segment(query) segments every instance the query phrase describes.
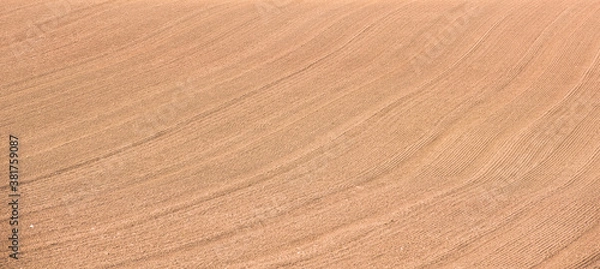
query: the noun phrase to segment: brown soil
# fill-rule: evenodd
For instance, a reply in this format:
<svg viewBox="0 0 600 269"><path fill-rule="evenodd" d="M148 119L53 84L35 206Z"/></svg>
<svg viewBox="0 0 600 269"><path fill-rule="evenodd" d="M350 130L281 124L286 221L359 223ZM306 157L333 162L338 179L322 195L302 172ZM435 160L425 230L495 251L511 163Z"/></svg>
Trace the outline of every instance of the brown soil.
<svg viewBox="0 0 600 269"><path fill-rule="evenodd" d="M0 126L2 161L8 167L9 134L19 137L19 261L11 260L7 168L1 169L0 268L600 268L600 1L478 1L430 0L420 1L312 0L164 1L4 0L0 2L0 75Z"/></svg>

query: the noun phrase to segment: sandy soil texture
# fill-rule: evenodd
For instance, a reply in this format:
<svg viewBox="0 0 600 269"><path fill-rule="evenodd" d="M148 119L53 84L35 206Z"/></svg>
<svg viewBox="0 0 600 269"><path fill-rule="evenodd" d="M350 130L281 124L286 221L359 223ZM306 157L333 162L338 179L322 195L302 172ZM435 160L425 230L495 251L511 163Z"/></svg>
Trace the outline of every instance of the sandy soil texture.
<svg viewBox="0 0 600 269"><path fill-rule="evenodd" d="M1 0L0 5L0 170L0 268L501 268L600 268L600 1L550 0L467 1L451 0L238 0L234 1L172 0L97 1L77 0ZM19 160L13 169L8 162Z"/></svg>

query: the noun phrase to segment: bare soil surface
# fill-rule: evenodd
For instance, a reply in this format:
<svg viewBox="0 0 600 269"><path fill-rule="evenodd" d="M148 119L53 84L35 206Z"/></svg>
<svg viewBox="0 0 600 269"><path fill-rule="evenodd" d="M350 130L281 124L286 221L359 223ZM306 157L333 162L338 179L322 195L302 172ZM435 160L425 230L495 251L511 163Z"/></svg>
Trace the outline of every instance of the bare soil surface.
<svg viewBox="0 0 600 269"><path fill-rule="evenodd" d="M311 0L165 1L4 0L0 2L0 122L2 177L0 188L0 268L542 268L600 268L600 2L567 0L491 1L426 0L422 1ZM10 258L11 216L9 174L9 134L19 138L19 260Z"/></svg>

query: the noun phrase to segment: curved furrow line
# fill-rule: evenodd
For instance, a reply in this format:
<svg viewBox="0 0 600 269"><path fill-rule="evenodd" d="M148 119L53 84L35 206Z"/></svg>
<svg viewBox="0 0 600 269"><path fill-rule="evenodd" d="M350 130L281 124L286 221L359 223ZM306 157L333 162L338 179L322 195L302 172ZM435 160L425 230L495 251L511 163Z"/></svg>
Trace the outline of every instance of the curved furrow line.
<svg viewBox="0 0 600 269"><path fill-rule="evenodd" d="M574 181L578 177L572 177L574 179L568 182L556 189L551 189L547 192L551 194L546 196L546 198L556 193L560 193L563 189L567 189ZM457 248L448 251L447 253L451 254L452 253L467 247L475 241L473 240L480 240L481 234L478 238L474 238L466 242ZM555 160L550 160L550 156L544 163L540 162L537 166L537 170L545 171L545 168L541 168L547 163L549 166L551 163L555 163ZM461 201L467 199L471 195L466 192L461 196L457 197L455 200ZM532 169L527 172L528 174L523 175L521 178L525 178L529 176L532 176L538 173ZM427 264L427 266L431 266L436 265L437 267L442 260L441 258L440 260ZM484 234L487 235L491 232L494 232L504 226L504 224L499 225L491 231ZM533 206L533 204L528 204L520 203L520 208L526 208L529 206ZM594 114L590 114L587 118L597 119ZM577 171L576 173L580 175L585 173ZM589 162L592 162L596 157L592 157ZM596 152L594 156L598 156L598 149ZM597 122L594 126L600 126ZM576 139L571 139L574 141ZM587 165L582 166L586 167Z"/></svg>
<svg viewBox="0 0 600 269"><path fill-rule="evenodd" d="M61 170L60 173L65 172ZM81 166L77 166L75 167L79 167ZM69 170L68 167L67 170ZM137 144L139 143L134 143ZM114 154L109 154L112 155ZM65 171L66 171L66 170L65 169Z"/></svg>
<svg viewBox="0 0 600 269"><path fill-rule="evenodd" d="M548 266L547 264L551 261L557 258L557 256L565 252L567 248L571 247L572 246L576 243L582 241L580 240L584 238L584 236L589 236L590 233L593 233L595 228L599 227L600 222L598 222L582 233L578 235L577 236L572 242L570 242L558 250L554 253L551 254L551 256L537 264L536 264L530 268L533 268L531 269L540 268L544 266Z"/></svg>
<svg viewBox="0 0 600 269"><path fill-rule="evenodd" d="M524 208L528 208L528 206L526 205L524 206L522 205L519 207ZM553 191L553 193L558 193L559 191L560 190L557 190ZM447 195L441 195L438 197L442 198L446 196ZM596 156L600 151L596 150ZM499 228L503 226L503 225L496 227ZM431 199L432 201L434 200L438 200L436 199ZM463 199L456 199L459 200L465 200ZM562 186L565 187L567 186ZM382 222L384 221L379 221ZM531 206L530 204L529 206ZM408 209L407 211L409 211Z"/></svg>
<svg viewBox="0 0 600 269"><path fill-rule="evenodd" d="M491 167L493 168L488 168L480 171L489 171L491 169L496 170L499 168L497 167ZM518 143L505 143L511 146L512 149L513 147L513 146L518 145ZM510 156L514 156L514 152L513 154L507 154ZM498 165L501 163L497 162L496 165ZM511 149L509 148L508 148L509 152ZM494 163L489 163L492 164Z"/></svg>
<svg viewBox="0 0 600 269"><path fill-rule="evenodd" d="M261 87L257 90L252 91L227 101L222 104L215 109L198 114L193 117L162 130L151 136L115 151L90 160L60 169L52 173L40 176L27 181L22 181L21 184L26 184L51 177L51 176L64 173L64 172L72 170L90 163L93 163L121 152L152 141L184 126L199 119L204 118L234 105L244 99L258 94L260 91L273 86L284 80L296 75L307 69L307 67L305 67L293 73Z"/></svg>
<svg viewBox="0 0 600 269"><path fill-rule="evenodd" d="M105 158L106 157L97 157L97 158L84 162L86 163L78 164L60 170L55 173L62 173L69 170L80 167L86 164L92 163ZM132 144L127 148L131 148L138 145L146 143L150 141L159 136L162 136L167 131L163 130L155 135L151 137L145 139L141 142L137 142ZM286 77L291 77L300 73L308 69L312 66L316 64L317 62L314 62L300 70L298 70ZM194 119L190 120L189 119L182 123L178 123L175 127L171 127L171 130L177 130L173 128L180 126L184 126L191 122L195 121ZM328 57L332 54L330 53L319 60L318 62ZM115 152L118 153L126 149L123 148ZM273 85L279 83L283 78L275 82ZM115 155L110 153L103 156L110 156ZM262 89L268 88L270 86L268 85L261 88ZM47 175L40 178L40 179L49 177ZM219 110L214 110L213 113L215 113ZM234 104L231 101L227 103ZM197 116L193 118L202 118ZM28 183L25 180L24 183ZM32 180L37 180L36 178Z"/></svg>
<svg viewBox="0 0 600 269"><path fill-rule="evenodd" d="M298 208L301 208L305 206L307 205L303 205ZM286 213L287 215L287 212Z"/></svg>
<svg viewBox="0 0 600 269"><path fill-rule="evenodd" d="M5 13L11 14L18 10L29 8L40 5L41 2L45 4L46 9L51 9L51 6L61 5L65 4L69 6L68 9L70 9L69 13L87 10L97 7L110 4L114 4L119 0L106 0L102 2L98 1L95 3L77 3L84 6L81 8L76 10L72 10L72 3L68 0L63 1L57 1L57 3L48 4L47 1L40 1L40 3L30 3L29 5L20 6L17 8ZM56 11L52 10L51 12L55 13L52 17L56 17ZM76 21L82 18L76 18L75 21ZM2 17L3 13L0 13L0 17ZM81 17L84 18L86 17Z"/></svg>
<svg viewBox="0 0 600 269"><path fill-rule="evenodd" d="M0 13L0 17L1 15L3 17L4 15L13 13L20 10L30 8L39 5L39 3L36 3L32 1L25 5L21 5L15 8L10 10L6 10L6 12L4 12ZM42 2L44 1L39 1Z"/></svg>
<svg viewBox="0 0 600 269"><path fill-rule="evenodd" d="M600 151L597 146L592 158L581 168L589 170L580 170L570 181L563 184L554 189L552 189L539 199L535 197L533 198L529 198L530 203L519 203L517 207L509 211L513 212L520 212L519 215L525 214L525 209L530 207L537 203L554 195L562 193L562 191L570 186L570 184L576 181L588 171L593 168L591 166L596 157L599 156ZM490 232L501 233L501 232L495 232L500 229L505 229L506 222L501 222ZM516 213L511 213L511 214L503 218L508 221L510 220L512 222ZM484 242L485 243L490 242L493 238L485 242ZM489 232L484 235L489 235ZM458 197L457 200L461 200ZM467 244L471 242L467 242Z"/></svg>
<svg viewBox="0 0 600 269"><path fill-rule="evenodd" d="M101 130L91 132L86 134L85 136L81 136L76 139L64 142L63 144L59 145L60 146L68 145L68 144L77 142L88 138L93 135L99 134L101 132L106 131L103 129L99 129ZM41 151L37 151L35 155L31 155L33 156L40 155L55 149L55 148L59 146L54 146L56 147L47 148ZM107 126L107 128L109 128L118 126L122 125L122 122L117 122L119 123ZM79 125L83 122L81 121L80 121L76 123L73 123L73 125ZM156 95L160 95L165 94L161 92ZM169 103L164 106L168 106L173 105ZM142 99L139 103L143 103ZM244 25L242 25L238 27L242 27ZM97 116L93 117L97 119ZM245 23L249 23L249 21ZM232 33L229 34L233 34L233 31ZM82 121L85 122L86 120Z"/></svg>
<svg viewBox="0 0 600 269"><path fill-rule="evenodd" d="M72 65L66 66L61 66L60 68L54 69L20 81L16 81L2 86L8 88L15 88L17 85L25 83L32 80L47 77L60 71L66 71L70 69L80 69L85 64L90 64L95 61L116 53L124 53L133 49L139 49L141 45L131 46L130 43L140 44L154 37L158 37L162 33L166 33L169 28L173 28L175 26L180 24L175 22L156 30L157 31L152 34L139 38L131 42L112 49L111 51L106 52L95 55L82 60ZM188 21L195 18L195 14L200 14L209 12L211 9L215 9L226 5L227 4L219 4L221 5L216 5L207 10L203 10L196 12L192 15L176 20L180 22ZM20 91L12 91L8 94L21 94L21 91L30 89L32 88L25 88ZM72 75L67 78L75 78L77 77L76 73L68 73ZM62 81L56 78L48 79L51 81ZM39 82L36 86L40 86Z"/></svg>
<svg viewBox="0 0 600 269"><path fill-rule="evenodd" d="M532 203L538 203L548 199L553 195L558 195L560 191L565 191L565 189L571 185L570 183L576 182L576 178L583 175L583 173L581 173L577 175L571 180L566 184L557 188L546 194L542 197L537 199L538 200ZM505 249L509 246L515 244L515 241L508 241L503 244L496 249ZM596 151L595 153L595 157L599 156L600 151ZM587 167L591 164L591 160L590 163L586 164ZM536 222L538 226L542 225L540 223ZM513 228L518 227L516 223L515 224ZM525 219L521 222L524 222L528 219ZM528 200L532 200L536 198L532 198ZM519 207L525 208L525 206L521 206ZM531 229L535 229L535 225L534 227ZM598 178L598 175L595 176ZM482 260L484 259L479 259Z"/></svg>
<svg viewBox="0 0 600 269"><path fill-rule="evenodd" d="M142 44L147 41L164 33L168 33L168 30L183 22L191 20L195 18L197 14L210 12L210 8L209 10L203 10L192 14L183 18L178 19L177 21L169 24L165 26L153 33L144 37L136 39L134 42L137 44ZM85 60L84 63L91 63L95 60L101 59L106 56L110 55L114 55L118 53L124 54L128 51L139 49L141 45L129 46L127 43L111 51L104 53L99 56L94 58L89 61ZM57 96L50 96L47 98L42 98L37 102L31 103L31 107L38 107L45 103L49 103L51 99L57 99ZM71 73L71 77L63 77L61 81L65 81L70 82L69 78L74 79L80 76L77 72ZM79 90L83 89L83 85L78 88L75 88L71 92L65 91L62 96L66 98L69 96L69 93L79 89ZM116 63L122 63L126 62L130 60L130 58L125 58ZM62 69L50 72L48 74L56 73L58 71L64 71L67 69L63 68ZM101 69L96 68L93 72L100 72ZM220 6L214 6L215 9ZM92 73L88 70L85 70L89 73ZM38 83L37 87L41 87ZM186 29L183 27L182 31ZM115 64L111 65L115 67ZM96 90L93 87L92 90ZM23 93L27 95L27 92ZM105 69L109 67L104 67Z"/></svg>
<svg viewBox="0 0 600 269"><path fill-rule="evenodd" d="M505 149L507 156L518 156L516 146L520 144L519 141L526 141L529 139L525 135L529 133L534 133L541 134L541 132L548 133L547 126L539 126L539 124L543 124L546 120L550 126L558 126L559 124L551 119L554 118L559 119L563 118L563 115L569 113L569 111L565 111L559 110L561 104L562 105L568 104L568 97L574 94L579 90L580 86L586 79L582 79L577 86L570 90L565 98L561 100L557 103L552 106L549 110L560 111L564 113L555 116L547 112L543 114L539 117L530 125L526 128L523 129L515 136L514 143L506 143L509 147ZM496 165L488 169L496 170L500 169L499 168L500 162L496 162ZM580 97L580 101L570 101L573 102L580 103L584 100L589 99L586 97ZM591 66L595 65L593 62ZM588 77L585 74L584 77ZM594 97L591 98L593 101ZM500 157L497 159L501 159ZM536 131L541 130L543 131Z"/></svg>
<svg viewBox="0 0 600 269"><path fill-rule="evenodd" d="M345 13L337 19L333 20L328 19L324 25L319 25L315 22L312 22L317 26L302 26L308 28L315 29L315 34L309 36L302 41L295 45L287 48L282 52L276 53L267 61L260 59L260 62L255 63L240 71L236 69L236 73L232 74L225 72L219 72L228 67L236 67L234 66L239 63L233 63L224 66L221 64L216 68L211 70L204 76L199 78L213 78L215 75L223 77L223 80L218 84L213 85L213 87L218 87L249 74L253 72L257 72L257 70L264 66L272 65L278 61L282 61L296 51L310 43L318 36L327 29L329 29L334 25L340 21L350 16L359 13L354 9L349 9L352 10ZM188 56L194 56L198 53L193 53ZM268 51L272 53L269 49L263 49L263 51ZM366 4L360 7L365 8ZM261 27L256 27L258 31ZM326 18L322 18L323 21Z"/></svg>
<svg viewBox="0 0 600 269"><path fill-rule="evenodd" d="M522 60L525 59L525 54L521 59L520 64L516 64L522 68L519 68L519 73L523 72L525 66L529 65L533 59L532 57L528 57L529 59L525 61ZM525 99L526 94L531 93L527 91L523 91L525 92L521 92L519 96L515 97L512 101L513 103L517 103L521 100ZM517 75L516 74L510 77L512 77L513 78L500 85L502 86L497 88L499 89L504 88L508 86L514 79ZM471 153L470 152L464 151L459 151L461 152L456 152L454 153L459 155L458 156L454 155L458 158L461 159L465 157L467 153ZM531 47L528 50L528 54L531 50L532 52ZM510 145L515 145L511 143ZM536 39L536 41L538 40L540 39ZM532 46L536 44L534 42L534 44Z"/></svg>
<svg viewBox="0 0 600 269"><path fill-rule="evenodd" d="M477 2L344 0L340 1L250 0L221 2L209 0L103 2L99 0L69 14L34 49L36 54L17 60L4 56L6 78L0 103L8 109L0 120L0 132L19 135L20 190L23 197L19 201L19 261L0 260L0 267L97 268L579 268L598 266L600 155L600 48L597 15L600 1L481 1ZM24 3L8 0L0 16L7 22L7 37L18 37L22 21L44 15L43 3ZM8 8L16 9L14 17L32 11L26 17L8 21ZM7 226L10 215L1 215L0 222ZM1 51L9 51L5 39L0 45ZM0 184L0 190L9 192L9 185ZM120 50L111 55L110 43Z"/></svg>

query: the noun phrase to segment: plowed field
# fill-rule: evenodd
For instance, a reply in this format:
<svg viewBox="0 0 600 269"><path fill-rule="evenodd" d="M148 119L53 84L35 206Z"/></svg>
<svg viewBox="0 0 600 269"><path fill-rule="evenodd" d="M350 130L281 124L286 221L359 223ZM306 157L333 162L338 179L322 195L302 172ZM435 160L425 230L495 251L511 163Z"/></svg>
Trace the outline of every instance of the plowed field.
<svg viewBox="0 0 600 269"><path fill-rule="evenodd" d="M2 177L0 188L0 268L532 268L600 268L600 2L567 0L491 1L418 0L246 0L228 1L176 0L98 1L70 0L42 1L4 0L0 2L0 122ZM18 137L18 191L12 189L9 177L9 136ZM9 224L14 213L9 195L18 192L18 225ZM14 228L18 228L18 261L10 247Z"/></svg>

